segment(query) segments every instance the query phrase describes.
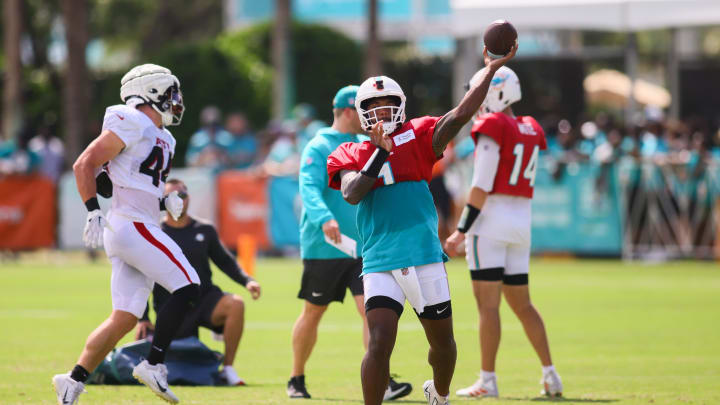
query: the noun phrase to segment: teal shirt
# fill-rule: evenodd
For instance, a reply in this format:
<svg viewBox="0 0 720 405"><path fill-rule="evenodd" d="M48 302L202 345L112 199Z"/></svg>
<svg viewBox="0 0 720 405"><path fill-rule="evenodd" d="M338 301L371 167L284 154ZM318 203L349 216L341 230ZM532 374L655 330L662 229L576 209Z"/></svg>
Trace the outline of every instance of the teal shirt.
<svg viewBox="0 0 720 405"><path fill-rule="evenodd" d="M340 191L331 189L328 184L327 157L341 144L347 142L359 142L360 138L354 134L341 133L330 127L319 129L316 135L310 139L302 154L299 175L299 188L303 206L300 227L301 257L305 259L327 259L348 258L350 257L325 241L322 225L330 219L335 219L338 223L340 232L358 241L357 249L359 253L362 246L360 242L355 221L357 208L344 200Z"/></svg>
<svg viewBox="0 0 720 405"><path fill-rule="evenodd" d="M357 218L357 225L362 243L363 274L393 270L405 267L424 265L448 260L442 249L438 234L438 217L427 182L423 181L405 181L374 189L365 196L358 205Z"/></svg>

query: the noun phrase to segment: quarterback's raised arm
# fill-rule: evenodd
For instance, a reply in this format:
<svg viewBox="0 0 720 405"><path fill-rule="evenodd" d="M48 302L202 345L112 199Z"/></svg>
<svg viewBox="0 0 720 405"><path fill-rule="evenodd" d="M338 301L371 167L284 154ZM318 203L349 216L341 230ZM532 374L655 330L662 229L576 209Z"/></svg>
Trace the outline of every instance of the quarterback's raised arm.
<svg viewBox="0 0 720 405"><path fill-rule="evenodd" d="M116 134L109 130L104 130L80 155L73 165L73 170L76 180L78 190L83 202L87 202L89 200L96 197L96 187L94 170L98 168L118 155L123 149L125 145L121 139Z"/></svg>
<svg viewBox="0 0 720 405"><path fill-rule="evenodd" d="M432 140L433 150L437 156L440 156L444 151L448 143L458 134L460 130L472 117L482 104L487 94L488 89L492 79L496 71L515 55L517 48L516 44L507 55L498 59L492 59L487 52L487 47L483 52L486 67L484 70L484 75L481 79L478 85L471 87L457 106L452 110L445 114L437 124L434 131Z"/></svg>

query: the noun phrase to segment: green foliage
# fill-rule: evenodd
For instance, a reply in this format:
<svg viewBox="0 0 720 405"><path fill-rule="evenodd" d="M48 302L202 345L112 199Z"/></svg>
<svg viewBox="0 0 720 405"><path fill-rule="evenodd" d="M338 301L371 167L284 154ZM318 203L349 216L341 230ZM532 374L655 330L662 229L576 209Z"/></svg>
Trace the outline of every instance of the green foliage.
<svg viewBox="0 0 720 405"><path fill-rule="evenodd" d="M180 79L186 110L181 126L170 128L177 140L175 165L180 166L184 164L185 151L190 137L199 127L199 115L203 107L216 104L223 112L244 111L255 126L264 126L269 118L270 104L269 94L270 84L270 75L265 66L252 62L254 56L244 54L241 49L232 55L228 55L213 41L195 43L176 43L163 49L143 61L143 63L155 63L169 68ZM101 117L106 106L120 103L119 95L120 79L125 71L107 75L98 81L94 117Z"/></svg>
<svg viewBox="0 0 720 405"><path fill-rule="evenodd" d="M291 53L292 66L291 71L295 87L295 103L304 102L311 104L317 112L318 118L327 122L332 122L331 101L338 89L349 84L359 84L362 79L363 57L362 48L356 42L331 28L321 25L292 22L290 34L292 42ZM273 26L269 23L262 23L244 30L227 34L218 40L221 48L231 54L241 52L256 56L256 61L271 68L271 37Z"/></svg>

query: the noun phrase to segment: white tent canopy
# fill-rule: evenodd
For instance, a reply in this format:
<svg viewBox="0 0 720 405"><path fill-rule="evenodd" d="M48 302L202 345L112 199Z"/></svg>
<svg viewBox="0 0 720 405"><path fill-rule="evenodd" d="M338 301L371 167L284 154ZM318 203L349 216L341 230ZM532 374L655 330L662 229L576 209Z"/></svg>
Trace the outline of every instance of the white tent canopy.
<svg viewBox="0 0 720 405"><path fill-rule="evenodd" d="M481 34L489 22L498 19L505 19L512 22L516 27L524 29L572 29L622 31L635 31L673 27L712 25L720 24L720 0L500 0L450 0L454 21L454 35L459 38Z"/></svg>

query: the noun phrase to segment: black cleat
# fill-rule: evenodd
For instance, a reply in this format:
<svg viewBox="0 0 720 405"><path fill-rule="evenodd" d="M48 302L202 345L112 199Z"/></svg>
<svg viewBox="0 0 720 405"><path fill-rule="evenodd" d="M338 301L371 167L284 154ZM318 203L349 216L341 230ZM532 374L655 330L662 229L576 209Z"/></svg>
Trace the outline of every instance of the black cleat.
<svg viewBox="0 0 720 405"><path fill-rule="evenodd" d="M391 377L387 388L385 392L383 400L394 400L406 396L410 394L412 390L412 384L405 382L396 382L393 377Z"/></svg>
<svg viewBox="0 0 720 405"><path fill-rule="evenodd" d="M305 378L304 374L299 376L291 377L287 384L287 394L289 398L311 398L311 395L307 391L305 384Z"/></svg>

